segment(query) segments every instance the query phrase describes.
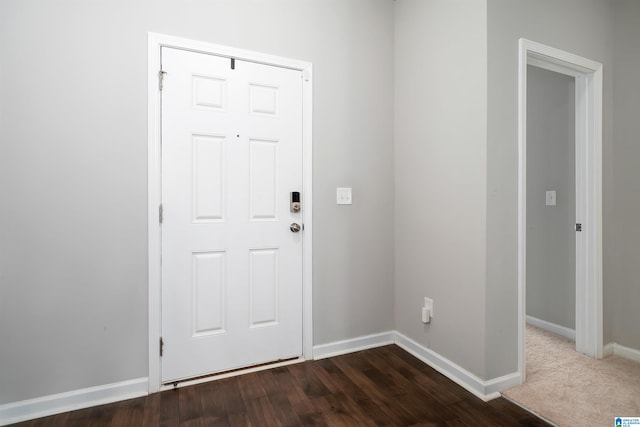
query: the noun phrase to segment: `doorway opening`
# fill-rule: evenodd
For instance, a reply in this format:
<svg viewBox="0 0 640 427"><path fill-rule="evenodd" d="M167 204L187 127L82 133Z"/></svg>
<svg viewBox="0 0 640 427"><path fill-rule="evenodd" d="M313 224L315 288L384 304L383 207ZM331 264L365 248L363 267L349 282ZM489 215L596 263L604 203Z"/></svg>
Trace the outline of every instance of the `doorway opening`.
<svg viewBox="0 0 640 427"><path fill-rule="evenodd" d="M527 73L527 198L526 320L529 324L575 341L575 220L576 216L575 201L575 78L528 64Z"/></svg>
<svg viewBox="0 0 640 427"><path fill-rule="evenodd" d="M602 320L602 64L525 39L520 39L519 45L518 134L519 161L518 168L518 369L521 381L525 382L525 343L527 276L527 187L527 66L533 66L575 78L575 242L575 335L576 351L595 358L602 358L603 353Z"/></svg>

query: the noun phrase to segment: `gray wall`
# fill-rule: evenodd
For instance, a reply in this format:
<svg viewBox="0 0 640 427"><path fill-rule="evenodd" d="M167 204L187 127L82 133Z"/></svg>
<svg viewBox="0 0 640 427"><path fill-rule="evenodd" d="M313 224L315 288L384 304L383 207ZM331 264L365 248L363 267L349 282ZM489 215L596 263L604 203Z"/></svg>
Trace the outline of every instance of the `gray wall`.
<svg viewBox="0 0 640 427"><path fill-rule="evenodd" d="M611 279L613 239L612 235L613 211L613 134L612 130L613 98L612 94L613 46L613 9L610 1L592 0L488 0L488 71L487 246L486 347L487 377L491 379L517 370L517 180L518 176L517 117L518 39L522 37L577 54L604 64L604 136L603 141L604 271L605 290ZM605 334L605 343L611 339L611 334ZM605 304L609 302L606 289ZM608 321L605 317L605 328Z"/></svg>
<svg viewBox="0 0 640 427"><path fill-rule="evenodd" d="M474 0L398 0L396 4L395 145L395 261L395 326L398 331L460 365L484 379L485 253L486 159L486 48L486 2ZM422 325L420 314L424 296L434 299L434 317L430 325Z"/></svg>
<svg viewBox="0 0 640 427"><path fill-rule="evenodd" d="M0 13L0 255L0 404L61 392L147 376L147 31L153 31L310 61L314 64L314 344L319 344L393 329L393 2L389 0L273 0L268 2L247 0L206 2L1 0ZM348 207L335 205L335 186L353 186L354 204Z"/></svg>
<svg viewBox="0 0 640 427"><path fill-rule="evenodd" d="M636 0L615 0L614 65L613 75L614 83L614 135L615 139L614 158L614 217L613 230L609 232L614 236L615 243L613 247L606 247L612 260L605 288L605 331L609 340L631 348L640 349L640 312L637 307L640 300L640 277L638 270L640 255L640 153L640 86L637 81L640 67L640 2Z"/></svg>
<svg viewBox="0 0 640 427"><path fill-rule="evenodd" d="M575 78L528 65L527 75L527 225L526 314L557 325L575 329L575 158ZM545 194L546 190L555 190L557 194L556 206L546 206Z"/></svg>
<svg viewBox="0 0 640 427"><path fill-rule="evenodd" d="M314 344L320 344L395 328L482 378L495 378L517 369L517 42L522 36L602 62L605 66L604 131L604 218L605 340L640 349L637 312L632 304L640 298L636 268L640 242L637 156L639 96L634 73L639 68L637 0L396 0L226 0L203 2L1 0L0 5L0 340L0 404L147 375L147 182L146 85L147 31L159 32L311 61L314 65ZM424 295L436 300L433 324L422 326L419 315ZM353 186L354 206L335 206L335 186ZM613 109L614 74L617 105Z"/></svg>

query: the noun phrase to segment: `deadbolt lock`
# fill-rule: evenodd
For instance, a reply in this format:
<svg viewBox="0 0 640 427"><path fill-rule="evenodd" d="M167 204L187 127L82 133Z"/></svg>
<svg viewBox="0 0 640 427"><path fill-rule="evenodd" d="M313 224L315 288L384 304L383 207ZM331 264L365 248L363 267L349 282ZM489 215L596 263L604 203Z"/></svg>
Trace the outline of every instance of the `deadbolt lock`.
<svg viewBox="0 0 640 427"><path fill-rule="evenodd" d="M300 196L300 192L294 191L290 193L290 211L296 213L300 211L301 209Z"/></svg>

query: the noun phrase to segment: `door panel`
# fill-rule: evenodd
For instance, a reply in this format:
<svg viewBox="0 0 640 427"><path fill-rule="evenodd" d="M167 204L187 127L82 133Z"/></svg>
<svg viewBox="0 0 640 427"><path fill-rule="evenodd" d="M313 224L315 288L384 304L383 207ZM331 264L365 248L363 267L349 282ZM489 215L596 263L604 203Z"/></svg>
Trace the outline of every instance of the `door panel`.
<svg viewBox="0 0 640 427"><path fill-rule="evenodd" d="M302 190L302 79L299 71L236 60L232 70L231 59L170 48L162 48L162 66L165 73L162 94L162 198L164 217L162 227L162 334L165 345L162 360L162 382L169 382L302 355L302 233L291 233L289 224L302 222L302 212L292 213L289 208L289 192Z"/></svg>

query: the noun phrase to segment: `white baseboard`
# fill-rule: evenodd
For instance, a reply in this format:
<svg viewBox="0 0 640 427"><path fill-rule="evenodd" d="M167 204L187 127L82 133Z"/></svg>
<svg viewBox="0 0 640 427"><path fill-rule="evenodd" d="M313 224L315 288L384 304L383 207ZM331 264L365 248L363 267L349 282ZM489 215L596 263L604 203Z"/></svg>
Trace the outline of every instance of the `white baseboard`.
<svg viewBox="0 0 640 427"><path fill-rule="evenodd" d="M522 378L519 372L513 372L513 373L489 380L484 381L484 390L485 394L488 398L483 400L487 401L501 396L501 392L508 389L516 386L522 384Z"/></svg>
<svg viewBox="0 0 640 427"><path fill-rule="evenodd" d="M119 401L148 395L148 380L147 377L88 388L6 404L0 406L0 426L70 411Z"/></svg>
<svg viewBox="0 0 640 427"><path fill-rule="evenodd" d="M394 330L386 332L358 337L350 339L319 345L313 347L313 359L321 359L373 348L391 344L394 344Z"/></svg>
<svg viewBox="0 0 640 427"><path fill-rule="evenodd" d="M489 380L483 380L439 354L396 331L389 331L321 345L313 346L313 359L321 359L391 344L396 344L428 365L484 401L491 400L500 397L500 392L521 383L521 377L517 372ZM144 396L148 394L148 377L47 396L8 404L0 405L0 426L98 405ZM640 361L640 351L608 343L605 349L609 348L612 353Z"/></svg>
<svg viewBox="0 0 640 427"><path fill-rule="evenodd" d="M527 315L526 318L526 322L531 325L555 334L562 336L571 340L575 342L575 330L540 319Z"/></svg>
<svg viewBox="0 0 640 427"><path fill-rule="evenodd" d="M614 347L615 343L611 342L611 343L606 344L603 349L603 357L606 357L614 354Z"/></svg>
<svg viewBox="0 0 640 427"><path fill-rule="evenodd" d="M453 362L396 331L391 331L382 333L358 337L351 339L315 346L313 350L314 359L321 359L391 344L395 344L424 362L431 367L467 390L482 400L486 401L501 397L500 392L517 385L521 384L521 376L517 372L486 381L481 379Z"/></svg>
<svg viewBox="0 0 640 427"><path fill-rule="evenodd" d="M635 349L623 346L616 343L608 343L604 348L603 352L605 357L611 355L615 355L635 361L640 363L640 350Z"/></svg>
<svg viewBox="0 0 640 427"><path fill-rule="evenodd" d="M434 369L444 375L482 400L487 401L500 397L500 391L512 387L521 383L521 379L520 374L516 372L504 376L489 380L484 380L430 349L425 347L411 339L396 331L396 345L397 345L421 360Z"/></svg>

